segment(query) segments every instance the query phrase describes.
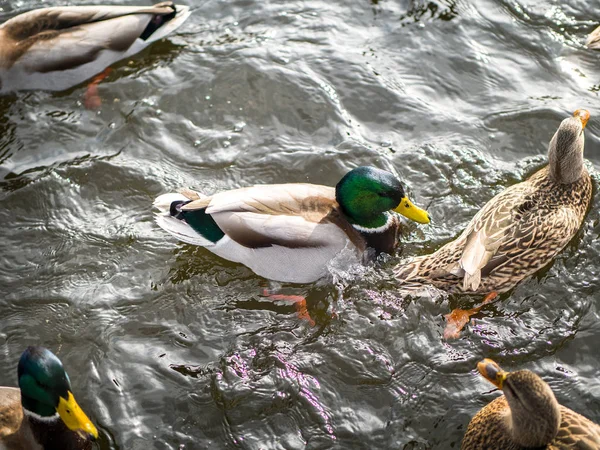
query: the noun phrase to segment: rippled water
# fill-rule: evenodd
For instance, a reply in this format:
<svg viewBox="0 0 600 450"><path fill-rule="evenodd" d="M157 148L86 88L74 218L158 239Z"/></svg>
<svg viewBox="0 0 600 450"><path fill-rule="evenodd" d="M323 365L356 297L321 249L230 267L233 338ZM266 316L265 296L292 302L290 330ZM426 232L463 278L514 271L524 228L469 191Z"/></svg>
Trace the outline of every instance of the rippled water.
<svg viewBox="0 0 600 450"><path fill-rule="evenodd" d="M418 204L427 205L434 221L431 226L410 226L401 256L428 253L457 235L479 208L496 193L542 166L548 142L561 120L577 108L589 109L592 117L586 130L586 154L592 169L600 165L600 53L586 50L582 41L600 20L598 9L589 1L393 0L327 1L190 0L194 13L178 33L128 61L121 62L98 88L105 104L95 113L82 106L83 85L59 94L32 92L0 98L0 384L16 385L16 360L26 345L40 342L54 350L67 366L79 401L101 431L100 449L377 449L457 449L471 415L497 395L474 371L477 360L491 356L508 369L531 368L549 381L560 402L600 422L598 287L600 215L597 195L580 233L549 268L481 312L457 341L443 341L444 315L453 307L477 305L479 298L401 298L389 274L398 254L359 274L340 274L338 283L273 286L244 267L223 260L202 249L177 242L154 225L151 204L155 196L183 185L213 191L257 183L308 182L334 185L348 169L361 164L396 169ZM315 327L298 318L292 305L268 301L260 295L265 286L287 294L306 295ZM40 4L34 0L0 1L0 21Z"/></svg>

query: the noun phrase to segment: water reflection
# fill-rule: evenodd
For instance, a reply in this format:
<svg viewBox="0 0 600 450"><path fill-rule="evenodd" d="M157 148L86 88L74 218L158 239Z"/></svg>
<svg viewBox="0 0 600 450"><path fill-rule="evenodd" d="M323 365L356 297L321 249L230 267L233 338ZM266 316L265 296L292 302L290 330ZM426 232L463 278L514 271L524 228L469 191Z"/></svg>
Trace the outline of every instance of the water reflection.
<svg viewBox="0 0 600 450"><path fill-rule="evenodd" d="M599 54L581 45L599 18L591 2L444 1L271 3L238 0L227 2L191 2L195 12L179 34L120 64L98 88L104 104L96 113L82 107L83 85L59 94L37 92L0 97L0 323L0 383L14 386L17 357L28 343L43 343L57 352L69 370L79 401L102 431L101 449L179 448L381 448L436 449L457 448L469 418L489 400L489 387L474 372L476 362L487 355L509 369L529 368L550 381L559 401L599 421L600 386L595 348L600 334L597 306L600 222L597 196L578 236L551 266L479 312L456 341L443 341L444 317L452 308L477 306L482 299L426 291L408 296L398 291L390 272L397 259L430 252L456 237L477 210L497 193L544 165L547 144L561 119L578 107L588 108L593 116L586 130L586 153L592 171L600 161L597 95ZM176 185L212 192L260 183L301 182L334 185L347 170L360 164L394 169L405 182L412 198L428 207L434 221L430 227L407 227L399 254L356 273L335 272L336 280L308 286L272 285L242 266L224 261L204 250L167 239L153 222L152 199ZM262 289L307 297L307 309L316 326L300 319L293 304L267 301ZM0 4L3 16L37 6L26 0Z"/></svg>

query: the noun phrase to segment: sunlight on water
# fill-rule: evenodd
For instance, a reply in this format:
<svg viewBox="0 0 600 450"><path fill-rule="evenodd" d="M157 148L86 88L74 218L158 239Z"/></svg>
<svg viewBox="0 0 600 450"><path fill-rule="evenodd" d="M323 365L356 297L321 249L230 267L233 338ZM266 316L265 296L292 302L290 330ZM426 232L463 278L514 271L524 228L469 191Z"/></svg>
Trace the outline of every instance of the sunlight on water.
<svg viewBox="0 0 600 450"><path fill-rule="evenodd" d="M494 195L545 165L548 142L562 119L580 107L590 111L585 154L596 185L600 143L600 54L584 47L586 35L600 22L600 14L592 1L541 2L476 0L322 2L188 1L194 13L178 32L132 58L119 62L97 88L103 105L96 111L86 110L84 85L59 93L37 91L0 96L0 344L0 385L15 386L18 357L26 345L41 343L55 351L68 370L79 403L99 428L101 449L440 449L458 448L471 416L496 396L474 368L482 357L492 357L507 369L531 368L549 382L561 403L600 422L600 386L596 348L600 332L597 307L600 259L600 224L597 195L578 235L548 268L479 311L456 340L444 340L445 315L455 308L476 308L482 297L451 296L432 289L401 291L391 272L398 260L429 253L459 235L472 216ZM367 164L396 172L414 203L429 210L431 225L406 224L397 255L384 255L363 267L348 248L329 264L330 276L309 286L269 282L242 265L220 259L205 249L179 242L154 224L154 197L187 186L208 194L254 184L304 182L334 186L349 169ZM0 1L0 21L40 5L34 1Z"/></svg>

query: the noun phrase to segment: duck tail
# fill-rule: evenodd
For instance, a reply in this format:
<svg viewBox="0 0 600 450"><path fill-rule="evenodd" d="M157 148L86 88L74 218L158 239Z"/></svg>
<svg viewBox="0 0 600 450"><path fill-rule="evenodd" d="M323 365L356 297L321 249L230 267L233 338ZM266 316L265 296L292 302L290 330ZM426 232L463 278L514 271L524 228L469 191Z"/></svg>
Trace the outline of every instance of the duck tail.
<svg viewBox="0 0 600 450"><path fill-rule="evenodd" d="M158 196L153 202L153 206L159 210L160 214L165 215L170 215L170 211L172 203L180 201L181 202L186 202L190 200L190 199L180 193L169 193Z"/></svg>
<svg viewBox="0 0 600 450"><path fill-rule="evenodd" d="M153 8L158 8L166 10L164 14L155 14L150 21L145 29L140 36L141 39L149 43L159 40L176 30L189 16L191 12L188 6L180 5L176 5L172 2L168 1L154 5Z"/></svg>
<svg viewBox="0 0 600 450"><path fill-rule="evenodd" d="M218 234L219 230L211 216L205 213L204 209L186 212L181 210L181 206L185 205L194 201L187 196L179 193L164 194L156 198L153 205L159 210L155 217L155 221L160 227L180 240L189 244L207 247L214 246L223 234ZM210 231L208 237L202 233L206 230ZM211 237L218 237L218 239L211 239ZM190 225L191 222L194 226Z"/></svg>
<svg viewBox="0 0 600 450"><path fill-rule="evenodd" d="M424 269L422 270L423 265L427 259L427 255L423 256L417 257L405 263L400 263L394 267L393 272L396 278L404 284L408 284L417 283L423 276Z"/></svg>
<svg viewBox="0 0 600 450"><path fill-rule="evenodd" d="M454 260L452 252L449 253L443 248L432 254L419 256L408 261L398 264L393 270L395 275L402 287L412 285L431 285L442 289L447 292L455 292L460 285L466 290L476 290L481 281L481 271L472 275L467 274L458 262L448 262Z"/></svg>
<svg viewBox="0 0 600 450"><path fill-rule="evenodd" d="M481 283L481 270L477 270L472 274L470 274L465 271L463 281L463 290L466 292L473 291L477 291Z"/></svg>

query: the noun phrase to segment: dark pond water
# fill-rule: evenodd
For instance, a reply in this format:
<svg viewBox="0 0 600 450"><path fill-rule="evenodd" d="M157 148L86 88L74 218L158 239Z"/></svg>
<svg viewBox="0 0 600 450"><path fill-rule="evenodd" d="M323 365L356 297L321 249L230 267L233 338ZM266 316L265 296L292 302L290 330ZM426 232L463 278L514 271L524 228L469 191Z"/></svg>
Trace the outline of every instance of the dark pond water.
<svg viewBox="0 0 600 450"><path fill-rule="evenodd" d="M128 61L119 63L99 88L104 104L97 113L83 108L84 85L60 94L33 92L0 98L0 385L15 385L17 358L27 344L44 343L65 362L80 403L101 430L100 449L457 449L471 415L497 395L475 372L476 361L491 356L508 369L531 368L549 381L560 402L600 422L599 300L600 210L597 196L578 236L548 269L479 313L458 340L445 342L443 314L455 307L476 305L478 297L403 299L389 275L397 258L429 252L456 236L480 207L496 193L544 165L547 143L562 119L579 107L589 109L592 117L586 130L586 154L592 170L600 165L600 54L585 49L584 38L600 21L598 6L590 1L393 0L330 1L189 0L195 12L177 34ZM337 281L302 286L270 284L244 267L224 261L205 250L177 242L153 224L153 197L183 185L213 191L257 183L308 182L332 185L357 164L396 169L417 203L428 207L434 224L409 228L402 253L362 272L336 274ZM315 327L298 318L293 306L260 297L264 287L306 297ZM0 1L0 20L42 4L34 0Z"/></svg>

